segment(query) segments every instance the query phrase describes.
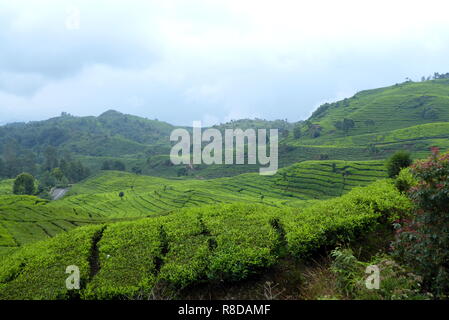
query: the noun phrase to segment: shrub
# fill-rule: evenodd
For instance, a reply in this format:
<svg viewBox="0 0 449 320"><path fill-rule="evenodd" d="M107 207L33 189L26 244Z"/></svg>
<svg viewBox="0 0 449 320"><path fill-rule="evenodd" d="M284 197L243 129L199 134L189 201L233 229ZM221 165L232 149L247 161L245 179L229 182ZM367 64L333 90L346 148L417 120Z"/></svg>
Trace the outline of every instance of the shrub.
<svg viewBox="0 0 449 320"><path fill-rule="evenodd" d="M440 155L438 148L433 148L431 157L427 160L418 162L412 166L411 171L418 180L418 184L410 189L409 196L415 204L415 209L410 219L396 222L397 238L393 246L395 255L414 268L419 275L423 276L426 287L439 298L449 295L449 250L449 236L449 154Z"/></svg>
<svg viewBox="0 0 449 320"><path fill-rule="evenodd" d="M297 139L301 138L302 133L301 130L301 126L298 124L294 127L293 132L294 138Z"/></svg>
<svg viewBox="0 0 449 320"><path fill-rule="evenodd" d="M23 173L19 175L18 175L14 182L13 189L13 193L17 195L30 195L34 194L35 190L35 180L33 176L27 173Z"/></svg>
<svg viewBox="0 0 449 320"><path fill-rule="evenodd" d="M388 174L390 178L393 178L397 176L401 170L402 169L408 167L412 164L412 161L409 153L404 151L398 151L392 156L388 159L386 165Z"/></svg>
<svg viewBox="0 0 449 320"><path fill-rule="evenodd" d="M333 246L338 242L355 239L359 236L373 229L381 223L392 222L402 216L411 209L411 202L395 188L392 183L386 180L380 180L367 187L355 188L342 197L320 202L304 209L298 214L284 216L284 221L289 250L294 257L303 257L312 251L325 246Z"/></svg>
<svg viewBox="0 0 449 320"><path fill-rule="evenodd" d="M413 187L417 185L417 181L414 177L410 170L410 168L403 168L399 173L395 181L395 185L398 190L404 193L408 191L411 187Z"/></svg>

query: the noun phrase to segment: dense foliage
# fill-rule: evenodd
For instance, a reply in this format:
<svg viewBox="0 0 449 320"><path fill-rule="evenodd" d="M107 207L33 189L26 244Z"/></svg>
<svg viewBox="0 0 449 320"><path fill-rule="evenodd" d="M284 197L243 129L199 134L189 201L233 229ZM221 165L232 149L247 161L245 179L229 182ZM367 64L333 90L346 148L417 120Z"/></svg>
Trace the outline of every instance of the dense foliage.
<svg viewBox="0 0 449 320"><path fill-rule="evenodd" d="M14 181L13 188L13 193L17 195L33 195L35 192L35 180L33 176L27 173L23 173L16 177Z"/></svg>
<svg viewBox="0 0 449 320"><path fill-rule="evenodd" d="M398 152L389 163L389 175L397 179L372 182L388 177L384 159L399 150L407 150L415 158L421 157L431 144L449 149L449 95L447 75L435 75L434 80L421 83L408 82L390 87L360 92L351 98L321 106L308 121L293 123L283 120L242 119L215 126L221 130L232 128L280 128L279 162L281 168L275 176L262 176L252 172L260 168L252 165L173 166L168 155L170 144L168 140L173 125L109 111L98 117L74 117L67 114L45 121L0 126L0 178L13 178L22 172L28 172L38 179L37 193L40 198L53 187L72 187L62 200L49 201L33 196L12 194L14 180L0 180L0 298L64 299L69 298L97 299L120 298L174 298L180 290L196 285L241 281L266 270L285 260L305 261L316 252L359 239L380 225L387 226L397 219L398 237L394 252L408 267L401 267L386 256L376 257L371 262L381 265L385 286L381 291L367 292L361 285L365 264L348 251L335 251L333 266L343 298L392 299L428 298L418 293L421 284L438 297L444 297L448 290L448 214L447 200L448 155L439 156L435 149L433 159L418 163L410 169L403 169L411 164L410 156ZM81 268L82 289L76 293L67 291L64 286L66 265L75 264ZM408 192L416 207L413 215L404 221L406 214L413 211L412 202L404 195ZM410 269L422 278L409 274Z"/></svg>
<svg viewBox="0 0 449 320"><path fill-rule="evenodd" d="M427 300L432 298L431 294L422 292L422 278L413 273L408 269L401 266L390 257L384 254L374 256L369 262L364 262L357 259L351 249L336 248L331 254L333 261L331 267L332 272L335 274L338 291L340 296L335 298L344 298L366 300ZM366 287L367 275L366 271L368 266L377 266L379 273L379 289L370 289Z"/></svg>
<svg viewBox="0 0 449 320"><path fill-rule="evenodd" d="M412 266L419 275L423 276L426 287L439 297L446 297L449 293L449 192L449 154L440 155L438 149L434 147L432 156L424 161L419 161L410 168L419 183L409 190L409 195L415 206L415 210L409 219L400 221L396 224L397 230L397 240L394 245L395 254L403 261Z"/></svg>
<svg viewBox="0 0 449 320"><path fill-rule="evenodd" d="M50 299L71 297L63 287L66 276L63 272L67 265L78 264L82 270L82 283L81 298L128 298L153 294L155 289L164 286L170 295L187 286L204 282L239 281L274 265L285 255L290 255L303 259L322 246L333 245L340 241L357 237L385 220L390 220L409 209L409 202L386 180L365 188L357 188L341 198L320 202L304 209L298 209L258 204L236 204L207 206L177 210L168 215L158 216L141 220L84 228L79 228L46 241L24 247L3 260L0 269L0 298L45 298ZM48 261L52 268L39 268L37 261ZM44 287L37 281L26 281L30 277L44 281ZM92 266L101 265L100 269ZM123 202L116 196L118 202Z"/></svg>
<svg viewBox="0 0 449 320"><path fill-rule="evenodd" d="M271 121L260 119L249 119L235 120L215 126L220 130L236 128L247 129L263 129L278 128L280 135L280 166L287 166L300 161L321 159L323 155L332 160L362 160L383 159L398 150L408 149L414 157L421 157L433 144L447 149L449 145L447 122L449 118L449 91L448 80L445 75L435 74L434 80L421 82L407 82L393 86L360 92L350 98L322 105L307 121L289 122L285 119ZM111 110L97 117L77 117L64 113L60 116L44 121L25 123L17 123L0 126L0 177L12 178L23 172L28 172L39 178L39 167L46 164L45 155L47 147L57 147L60 157L69 152L75 160L79 160L94 173L101 170L104 161L121 161L128 171L138 171L144 174L167 177L188 176L213 178L257 171L259 166L251 165L229 166L220 165L198 166L188 172L177 166L173 166L169 160L170 143L169 139L170 133L175 127L164 122L136 117Z"/></svg>
<svg viewBox="0 0 449 320"><path fill-rule="evenodd" d="M396 177L400 173L401 169L409 167L412 163L412 161L411 157L409 153L404 151L398 151L388 159L386 165L388 174L390 178L392 178Z"/></svg>

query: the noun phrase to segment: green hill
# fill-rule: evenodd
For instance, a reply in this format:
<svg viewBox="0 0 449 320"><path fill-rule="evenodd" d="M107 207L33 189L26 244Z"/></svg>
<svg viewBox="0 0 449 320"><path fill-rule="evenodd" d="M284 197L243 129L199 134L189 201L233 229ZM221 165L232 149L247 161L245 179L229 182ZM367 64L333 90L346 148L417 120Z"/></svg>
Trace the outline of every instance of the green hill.
<svg viewBox="0 0 449 320"><path fill-rule="evenodd" d="M362 91L350 98L322 106L315 111L308 121L321 125L323 135L342 136L389 131L427 123L449 121L449 79L442 79L416 83L408 82L384 88ZM335 127L335 123L345 118L355 121L355 126L346 132Z"/></svg>
<svg viewBox="0 0 449 320"><path fill-rule="evenodd" d="M415 159L427 156L432 145L449 150L449 81L441 79L417 83L409 82L389 87L359 92L354 97L321 106L308 121L293 123L281 120L244 119L214 126L220 130L231 128L279 128L281 135L279 147L279 171L273 176L258 175L259 165L212 165L174 166L169 159L169 134L175 127L166 123L108 111L98 117L74 117L67 114L45 121L11 124L0 127L0 178L10 178L23 171L32 172L44 184L37 196L12 195L12 179L0 179L0 299L137 298L163 290L163 298L182 296L182 290L198 285L240 281L278 266L282 259L304 260L318 250L334 246L341 241L356 240L382 223L390 222L410 208L410 203L386 177L385 159L397 150L409 150ZM42 199L50 187L56 184L50 179L54 168L64 168L78 178L74 181L62 180L58 183L71 189L62 199L54 201ZM82 290L75 295L65 289L65 267L76 264L81 270ZM125 168L116 169L112 166L118 159ZM91 169L90 175L83 165Z"/></svg>
<svg viewBox="0 0 449 320"><path fill-rule="evenodd" d="M21 248L3 260L0 266L0 299L63 299L74 297L65 289L66 267L73 264L80 268L82 290L78 293L81 298L88 299L120 298L135 298L151 294L153 288L163 286L166 295L198 283L222 281L238 281L265 270L278 262L281 257L288 255L303 258L320 247L334 244L341 238L350 237L368 230L384 219L393 219L398 212L409 209L410 203L389 182L383 181L366 188L355 189L341 198L324 201L304 209L280 208L259 204L240 204L207 206L177 210L167 216L157 216L136 221L85 227L61 234L51 239Z"/></svg>
<svg viewBox="0 0 449 320"><path fill-rule="evenodd" d="M315 201L339 196L358 186L365 186L378 179L386 177L383 162L376 161L362 162L336 161L308 161L286 168L273 176L264 176L254 173L244 174L232 177L206 180L170 179L137 175L125 172L113 171L104 171L72 187L70 191L63 199L56 201L43 200L36 197L11 195L12 181L8 180L0 184L0 224L2 231L0 238L0 252L7 247L16 247L47 238L83 225L101 223L120 220L133 220L137 218L167 215L179 209L206 205L239 202L262 204L272 207L306 207ZM119 197L119 192L124 192L123 198Z"/></svg>
<svg viewBox="0 0 449 320"><path fill-rule="evenodd" d="M236 128L246 129L251 128L276 128L280 130L279 163L282 168L301 161L327 159L332 160L362 160L385 159L395 151L405 149L410 151L415 158L423 156L431 146L438 146L447 151L447 123L449 123L449 79L440 79L423 82L408 82L388 87L360 92L350 98L332 103L327 103L318 108L307 121L292 123L282 120L269 121L261 119L242 119L214 126L220 130ZM238 175L244 173L257 171L260 166L248 165L231 166L223 165L196 165L192 167L173 166L169 158L171 145L169 138L171 131L176 127L164 122L124 114L111 110L97 117L76 117L66 114L44 121L11 124L0 127L0 154L4 154L0 162L0 177L2 173L3 160L13 158L14 168L6 177L13 177L22 171L38 170L45 162L45 150L50 146L56 147L60 156L67 155L80 161L95 173L99 171L106 160L120 160L125 166L127 171L137 170L147 175L165 177L176 177L180 175L197 178L213 178ZM300 128L300 137L294 135L296 127ZM38 164L36 170L30 163Z"/></svg>

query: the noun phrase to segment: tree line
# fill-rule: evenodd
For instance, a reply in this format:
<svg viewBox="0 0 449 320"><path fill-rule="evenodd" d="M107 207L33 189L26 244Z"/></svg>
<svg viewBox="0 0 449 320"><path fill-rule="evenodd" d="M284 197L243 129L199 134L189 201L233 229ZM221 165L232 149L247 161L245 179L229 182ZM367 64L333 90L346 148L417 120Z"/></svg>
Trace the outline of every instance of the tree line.
<svg viewBox="0 0 449 320"><path fill-rule="evenodd" d="M29 194L31 187L29 176L23 176L20 174L25 173L33 178L37 177L39 182L37 190L32 191L40 193L50 188L59 185L66 185L77 182L84 179L90 175L90 170L81 163L81 161L73 159L70 154L66 152L59 154L56 148L51 146L46 147L43 153L36 153L27 149L21 149L17 142L11 140L3 145L3 149L0 155L0 178L21 178L18 180L23 182L17 188L17 194ZM23 187L26 183L27 187Z"/></svg>

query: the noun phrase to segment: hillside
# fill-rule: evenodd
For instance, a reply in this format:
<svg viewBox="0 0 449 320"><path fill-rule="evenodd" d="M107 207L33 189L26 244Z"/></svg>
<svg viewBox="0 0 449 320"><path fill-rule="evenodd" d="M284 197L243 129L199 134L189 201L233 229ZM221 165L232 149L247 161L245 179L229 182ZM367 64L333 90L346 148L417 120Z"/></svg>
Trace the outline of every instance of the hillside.
<svg viewBox="0 0 449 320"><path fill-rule="evenodd" d="M25 123L18 123L8 124L0 127L0 146L4 147L8 141L13 140L21 147L42 153L46 146L58 147L61 151L69 151L77 154L86 155L105 156L109 155L118 156L146 152L141 147L150 145L167 144L169 135L174 126L162 122L123 114L116 111L110 110L97 117L77 117L66 114L48 120Z"/></svg>
<svg viewBox="0 0 449 320"><path fill-rule="evenodd" d="M293 123L281 120L244 119L214 126L220 130L232 128L280 128L279 171L271 176L258 175L259 165L173 165L169 158L169 134L175 127L166 123L108 111L98 117L74 117L67 114L45 121L0 126L0 174L6 179L0 179L0 299L59 299L164 298L187 297L191 289L242 282L284 268L284 263L294 263L290 270L297 273L296 263L304 264L319 252L327 252L342 243L359 243L366 246L370 256L384 250L393 234L391 223L411 210L411 202L386 175L385 159L398 150L409 150L414 159L427 157L431 146L437 146L444 151L449 149L449 80L434 80L418 83L409 82L385 88L364 91L342 101L321 106L308 121ZM12 195L13 177L24 170L37 176L37 192L33 195ZM76 294L64 288L65 267L76 264L81 270L82 288ZM70 189L62 199L50 202L47 192L54 186Z"/></svg>
<svg viewBox="0 0 449 320"><path fill-rule="evenodd" d="M421 157L433 146L438 146L443 150L447 150L449 111L449 79L439 79L420 82L407 82L388 87L363 91L350 98L320 106L307 121L292 123L282 120L269 121L261 119L242 119L214 126L220 130L236 128L276 128L280 129L279 163L282 168L301 161L326 159L333 160L362 160L385 159L395 151L405 149L410 151L416 159ZM121 160L127 171L137 170L147 175L165 177L176 177L180 175L197 178L212 178L237 175L258 170L259 166L249 165L230 166L222 165L196 165L186 170L183 166L173 166L169 158L170 146L169 135L175 127L167 123L123 114L110 110L97 117L76 117L66 114L44 121L11 124L0 127L0 151L4 158L16 157L15 163L23 163L23 168L29 168L30 161L42 166L45 160L45 151L48 146L56 147L60 156L67 155L82 162L94 173L98 172L105 161ZM299 128L299 138L294 131ZM0 175L2 165L0 160ZM15 169L15 174L21 170Z"/></svg>
<svg viewBox="0 0 449 320"><path fill-rule="evenodd" d="M358 186L365 186L378 179L386 177L385 168L382 162L371 161L367 162L327 161L315 162L311 161L302 163L283 169L275 176L262 176L252 173L226 178L203 180L169 179L137 175L125 172L113 171L104 171L74 186L63 199L56 201L43 200L36 197L11 195L12 181L6 180L0 184L0 254L7 248L14 248L53 236L58 233L67 231L82 225L165 215L179 209L206 205L239 202L262 204L271 207L306 207L315 201L339 196ZM124 192L123 198L119 197L119 192Z"/></svg>
<svg viewBox="0 0 449 320"><path fill-rule="evenodd" d="M314 112L309 121L320 125L323 129L323 133L334 136L357 135L368 133L374 133L394 130L432 122L443 122L449 120L449 79L444 79L420 82L407 82L389 87L363 91L356 94L352 97L338 102L323 105ZM336 129L335 123L345 118L352 119L356 125L347 132Z"/></svg>
<svg viewBox="0 0 449 320"><path fill-rule="evenodd" d="M324 201L304 209L278 208L261 204L243 204L219 205L177 210L167 216L158 216L133 222L108 224L79 228L51 239L21 248L3 260L0 266L0 299L66 299L74 296L64 288L66 275L64 271L68 265L77 265L81 270L82 290L76 294L84 299L134 298L154 294L153 288L161 289L160 298L168 298L182 295L181 290L195 284L207 282L243 280L276 264L282 257L289 255L304 259L309 254L322 246L335 244L340 238L351 235L360 234L379 223L383 219L392 219L399 211L409 209L409 201L388 182L382 181L368 187L356 189L341 198Z"/></svg>

